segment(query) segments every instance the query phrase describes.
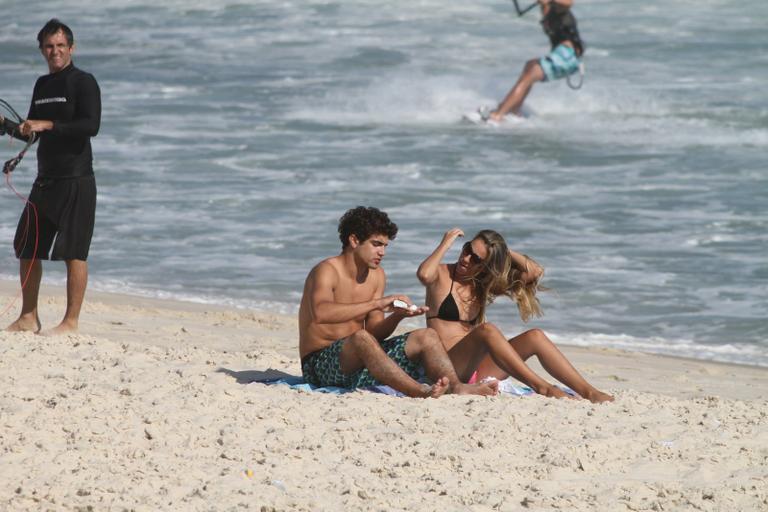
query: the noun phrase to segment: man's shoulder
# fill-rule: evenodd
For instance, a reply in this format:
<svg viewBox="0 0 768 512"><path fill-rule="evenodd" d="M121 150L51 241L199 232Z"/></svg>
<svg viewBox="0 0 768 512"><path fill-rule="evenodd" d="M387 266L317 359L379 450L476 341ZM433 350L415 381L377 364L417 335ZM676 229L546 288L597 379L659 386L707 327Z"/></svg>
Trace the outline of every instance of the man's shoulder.
<svg viewBox="0 0 768 512"><path fill-rule="evenodd" d="M325 259L316 264L311 270L309 274L311 276L319 274L330 274L338 275L339 271L337 266L338 264L336 260L339 257L334 256Z"/></svg>
<svg viewBox="0 0 768 512"><path fill-rule="evenodd" d="M92 84L98 87L98 83L92 74L81 69L72 64L71 66L63 71L58 73L51 73L39 76L36 81L35 88L46 83L64 83L68 84L72 83L81 84Z"/></svg>
<svg viewBox="0 0 768 512"><path fill-rule="evenodd" d="M386 273L382 266L381 268L380 265L378 268L370 270L369 276L370 275L377 279L386 279Z"/></svg>
<svg viewBox="0 0 768 512"><path fill-rule="evenodd" d="M77 67L73 64L70 72L68 76L73 80L89 82L97 84L96 77L95 79L94 75Z"/></svg>

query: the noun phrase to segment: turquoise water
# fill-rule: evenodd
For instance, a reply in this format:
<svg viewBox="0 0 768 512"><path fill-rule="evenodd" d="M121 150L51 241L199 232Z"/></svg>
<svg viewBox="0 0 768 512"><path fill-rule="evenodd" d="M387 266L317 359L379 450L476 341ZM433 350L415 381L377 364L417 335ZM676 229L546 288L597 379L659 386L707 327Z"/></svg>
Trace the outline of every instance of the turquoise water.
<svg viewBox="0 0 768 512"><path fill-rule="evenodd" d="M511 2L352 2L118 1L46 2L46 13L30 12L28 2L5 1L0 39L0 96L25 114L35 78L47 70L36 48L36 31L54 13L74 28L77 43L75 63L98 77L103 93L102 132L93 140L100 199L91 259L91 288L295 312L306 273L313 263L340 250L335 225L344 210L362 203L386 209L401 229L384 262L391 290L424 300L414 270L450 227L496 229L546 267L545 317L532 321L562 343L609 346L768 366L768 211L768 103L764 88L768 74L768 4L710 0L627 4L605 0L577 2L574 10L587 46L585 87L573 92L564 83L538 84L526 103L533 117L494 128L461 124L461 114L498 101L512 85L524 62L548 49L535 15L515 18ZM3 278L16 279L11 241L21 203L8 191L0 193ZM508 301L498 301L490 316L511 336L524 329ZM12 176L21 191L29 189L36 163L32 154ZM63 264L46 265L46 280L64 281ZM0 159L11 158L16 147L2 143Z"/></svg>

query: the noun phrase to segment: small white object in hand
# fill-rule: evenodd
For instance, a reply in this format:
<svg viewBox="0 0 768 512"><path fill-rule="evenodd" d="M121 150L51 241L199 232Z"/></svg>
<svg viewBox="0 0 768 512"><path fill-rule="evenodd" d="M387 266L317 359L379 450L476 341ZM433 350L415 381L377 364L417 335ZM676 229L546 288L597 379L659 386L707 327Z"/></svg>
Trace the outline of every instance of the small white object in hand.
<svg viewBox="0 0 768 512"><path fill-rule="evenodd" d="M404 301L397 299L396 298L393 302L393 306L397 308L405 309L410 311L414 311L418 310L418 306L414 304L409 305Z"/></svg>

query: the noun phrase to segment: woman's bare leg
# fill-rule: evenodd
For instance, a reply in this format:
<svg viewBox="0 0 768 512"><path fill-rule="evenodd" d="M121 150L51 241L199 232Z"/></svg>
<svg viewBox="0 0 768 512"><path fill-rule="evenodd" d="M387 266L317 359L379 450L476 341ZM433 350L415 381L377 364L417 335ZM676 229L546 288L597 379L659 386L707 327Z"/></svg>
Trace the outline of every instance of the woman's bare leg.
<svg viewBox="0 0 768 512"><path fill-rule="evenodd" d="M538 393L559 398L567 396L563 391L548 383L527 366L519 354L510 344L503 334L494 324L484 323L474 329L447 352L460 378L464 381L469 379L477 367L479 380L486 376L497 376L488 372L482 373L480 365L487 360L497 371L503 379L510 375L528 385Z"/></svg>
<svg viewBox="0 0 768 512"><path fill-rule="evenodd" d="M543 331L539 329L532 329L508 340L508 344L519 356L522 360L526 360L532 356L536 356L544 369L553 377L567 386L586 399L596 403L614 400L612 396L600 391L587 382ZM501 379L506 378L506 374L502 367L492 360L485 358L478 367L478 376L493 376Z"/></svg>

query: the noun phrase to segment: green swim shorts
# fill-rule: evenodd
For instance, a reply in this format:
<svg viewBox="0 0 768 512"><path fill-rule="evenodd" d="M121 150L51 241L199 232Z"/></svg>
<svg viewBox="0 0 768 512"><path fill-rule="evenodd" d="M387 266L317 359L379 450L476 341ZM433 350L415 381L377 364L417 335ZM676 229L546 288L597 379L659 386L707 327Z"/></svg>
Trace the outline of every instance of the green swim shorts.
<svg viewBox="0 0 768 512"><path fill-rule="evenodd" d="M374 379L366 367L351 374L344 374L341 369L339 356L345 340L341 339L327 347L307 355L302 360L302 374L306 383L319 387L336 386L351 389L367 387L383 384ZM390 358L411 377L417 380L423 375L422 365L408 359L405 353L405 345L410 332L402 335L392 337L380 342L381 347Z"/></svg>

